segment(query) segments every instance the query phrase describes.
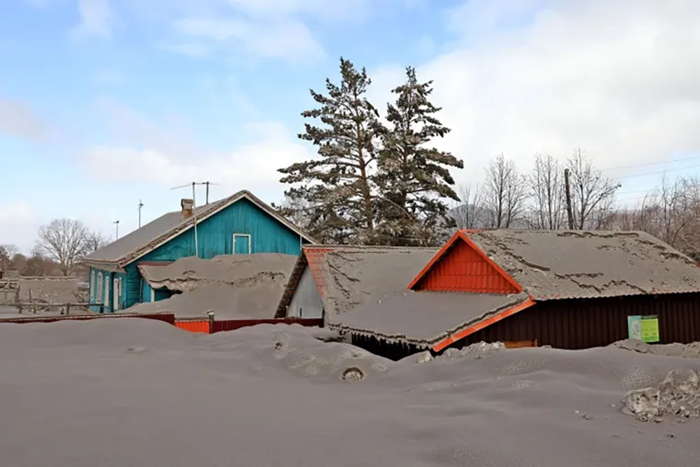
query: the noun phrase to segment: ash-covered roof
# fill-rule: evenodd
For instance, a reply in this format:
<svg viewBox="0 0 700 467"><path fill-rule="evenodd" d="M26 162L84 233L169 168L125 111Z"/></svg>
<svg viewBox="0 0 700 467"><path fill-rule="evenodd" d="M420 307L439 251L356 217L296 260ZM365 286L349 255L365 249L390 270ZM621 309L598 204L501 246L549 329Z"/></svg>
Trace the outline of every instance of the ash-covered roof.
<svg viewBox="0 0 700 467"><path fill-rule="evenodd" d="M296 256L276 253L257 253L246 255L220 255L208 260L195 257L184 257L166 265L140 264L139 269L142 276L152 288L158 289L163 288L174 291L183 291L192 290L211 283L228 285L237 288L250 287L264 282L279 281L286 281L290 276L297 258Z"/></svg>
<svg viewBox="0 0 700 467"><path fill-rule="evenodd" d="M507 295L448 292L414 292L404 290L378 300L371 300L348 313L327 318L329 327L340 331L372 336L383 340L415 345L421 348L433 347L437 343L500 312L528 301L528 294Z"/></svg>
<svg viewBox="0 0 700 467"><path fill-rule="evenodd" d="M196 215L188 218L184 218L181 211L169 212L149 223L109 244L86 257L85 261L89 263L115 263L124 266L153 250L178 235L186 231L194 225L194 220L196 216L198 224L210 216L231 205L245 198L273 217L281 223L310 242L314 243L313 239L307 235L265 203L247 190L242 190L227 198L195 208Z"/></svg>
<svg viewBox="0 0 700 467"><path fill-rule="evenodd" d="M136 313L171 312L179 318L206 317L208 312L212 311L218 319L246 319L273 318L278 305L296 260L296 256L273 253L260 253L248 255L221 255L208 260L192 257L183 258L166 265L139 265L142 276L153 288L164 288L182 293L160 301L135 305L127 311Z"/></svg>
<svg viewBox="0 0 700 467"><path fill-rule="evenodd" d="M700 270L692 260L675 249L644 232L583 231L485 230L463 233L490 258L537 300L606 297L632 295L700 292Z"/></svg>
<svg viewBox="0 0 700 467"><path fill-rule="evenodd" d="M138 304L125 310L128 313L150 314L160 312L166 312L173 313L178 319L195 318L206 318L209 311L214 312L216 319L266 319L274 317L275 309L284 289L285 280L275 280L246 287L235 287L221 283L207 283L198 288L174 295L167 299L154 302Z"/></svg>
<svg viewBox="0 0 700 467"><path fill-rule="evenodd" d="M284 316L305 268L310 267L324 303L325 310L328 315L344 313L371 299L380 297L405 289L410 282L433 256L439 251L435 248L362 246L305 245L278 308L276 316Z"/></svg>

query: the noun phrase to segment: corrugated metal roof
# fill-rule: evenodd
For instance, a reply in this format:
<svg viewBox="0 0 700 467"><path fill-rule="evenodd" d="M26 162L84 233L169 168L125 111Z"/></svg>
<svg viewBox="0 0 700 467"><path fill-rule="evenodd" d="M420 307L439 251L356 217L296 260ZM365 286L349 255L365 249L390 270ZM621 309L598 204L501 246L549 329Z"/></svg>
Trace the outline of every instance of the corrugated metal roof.
<svg viewBox="0 0 700 467"><path fill-rule="evenodd" d="M448 292L422 292L402 291L380 300L371 300L349 312L341 315L329 316L328 321L329 327L342 331L367 335L386 340L412 344L421 347L430 347L454 334L504 310L528 301L529 297L525 294L509 295Z"/></svg>
<svg viewBox="0 0 700 467"><path fill-rule="evenodd" d="M90 262L119 263L123 266L158 247L172 238L187 230L194 225L194 216L184 219L180 210L166 214L115 241L86 257L85 261ZM231 196L196 208L197 220L198 224L220 210L244 198L256 205L290 229L314 244L315 241L283 217L268 205L246 190L242 190Z"/></svg>
<svg viewBox="0 0 700 467"><path fill-rule="evenodd" d="M343 313L348 311L372 298L378 298L397 291L405 290L410 281L437 252L438 248L398 247L306 245L298 260L277 311L277 316L284 316L287 307L290 303L304 269L310 267L324 303L325 310L328 315Z"/></svg>
<svg viewBox="0 0 700 467"><path fill-rule="evenodd" d="M486 230L464 233L490 258L537 300L608 297L632 295L700 292L700 270L690 258L645 232L578 231Z"/></svg>

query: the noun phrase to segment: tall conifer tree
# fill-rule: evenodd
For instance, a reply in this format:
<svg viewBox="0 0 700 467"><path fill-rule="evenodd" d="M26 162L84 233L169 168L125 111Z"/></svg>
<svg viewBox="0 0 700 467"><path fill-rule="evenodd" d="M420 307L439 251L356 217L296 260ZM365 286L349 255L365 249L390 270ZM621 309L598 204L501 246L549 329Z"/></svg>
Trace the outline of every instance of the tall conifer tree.
<svg viewBox="0 0 700 467"><path fill-rule="evenodd" d="M318 158L294 164L278 171L285 175L280 182L295 185L284 193L289 197L305 205L311 229L311 233L324 242L343 243L369 243L375 227L375 207L372 182L372 167L377 156L375 145L381 127L378 122L378 113L375 108L366 98L366 91L371 82L364 68L358 71L350 61L340 58L341 84L337 85L326 78L326 95L309 90L318 108L302 112L304 118L320 120L321 126L305 123L305 132L298 137L311 142L318 148Z"/></svg>
<svg viewBox="0 0 700 467"><path fill-rule="evenodd" d="M406 82L392 91L397 96L394 104L389 104L387 111L388 128L383 131L383 147L379 154L376 180L379 194L378 226L375 235L382 243L396 245L428 245L439 241L440 227L450 224L446 216L448 208L444 199L460 200L453 187L455 183L449 168L463 168L463 162L448 152L438 150L430 144L435 137L443 137L450 131L435 116L441 109L433 105L429 99L432 89L432 81L419 84L414 67L407 67L406 72Z"/></svg>

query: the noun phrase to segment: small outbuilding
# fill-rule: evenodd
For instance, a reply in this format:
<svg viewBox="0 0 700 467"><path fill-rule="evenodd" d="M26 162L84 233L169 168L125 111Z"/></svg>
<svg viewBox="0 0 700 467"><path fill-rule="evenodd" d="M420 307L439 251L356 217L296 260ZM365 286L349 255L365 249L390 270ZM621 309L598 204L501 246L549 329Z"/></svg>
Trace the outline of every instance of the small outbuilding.
<svg viewBox="0 0 700 467"><path fill-rule="evenodd" d="M379 300L399 290L405 290L406 285L439 250L434 248L385 247L373 246L304 245L296 263L277 310L276 318L291 317L318 319L326 316L343 314L370 300Z"/></svg>
<svg viewBox="0 0 700 467"><path fill-rule="evenodd" d="M449 347L459 347L477 342L505 342L507 346L549 346L566 349L579 349L608 345L619 340L635 338L652 343L687 343L700 340L700 270L691 259L645 232L492 230L488 231L460 231L443 247L407 285L408 289L382 301L371 300L347 314L331 317L329 326L349 334L357 345L396 358L421 350L440 352Z"/></svg>

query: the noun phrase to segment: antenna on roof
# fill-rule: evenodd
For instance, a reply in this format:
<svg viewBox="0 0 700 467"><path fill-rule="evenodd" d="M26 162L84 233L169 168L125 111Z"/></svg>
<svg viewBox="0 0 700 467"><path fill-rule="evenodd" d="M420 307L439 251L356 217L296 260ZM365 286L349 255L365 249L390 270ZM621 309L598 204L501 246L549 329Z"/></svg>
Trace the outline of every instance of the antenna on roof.
<svg viewBox="0 0 700 467"><path fill-rule="evenodd" d="M120 221L118 220L117 220L113 222L115 224L116 228L116 240L120 239L119 238L119 225Z"/></svg>
<svg viewBox="0 0 700 467"><path fill-rule="evenodd" d="M218 185L218 183L215 183L207 181L200 183L206 186L206 204L209 204L209 186L212 185Z"/></svg>
<svg viewBox="0 0 700 467"><path fill-rule="evenodd" d="M142 208L144 205L142 202L142 200L139 201L138 210L138 225L140 229L141 227L141 212Z"/></svg>
<svg viewBox="0 0 700 467"><path fill-rule="evenodd" d="M171 188L171 190L179 189L184 188L191 186L192 188L193 213L194 223L194 232L195 252L195 256L199 258L198 249L198 244L197 221L197 216L196 193L196 185L207 185L207 205L208 203L208 187L211 182L194 182L194 181L189 184L184 185Z"/></svg>

